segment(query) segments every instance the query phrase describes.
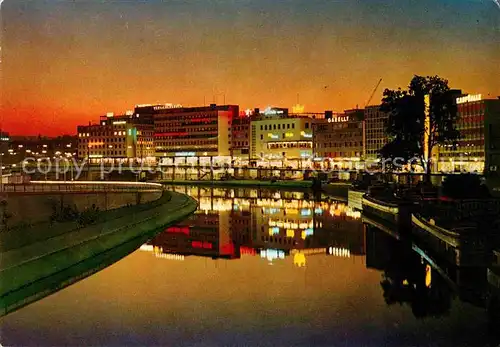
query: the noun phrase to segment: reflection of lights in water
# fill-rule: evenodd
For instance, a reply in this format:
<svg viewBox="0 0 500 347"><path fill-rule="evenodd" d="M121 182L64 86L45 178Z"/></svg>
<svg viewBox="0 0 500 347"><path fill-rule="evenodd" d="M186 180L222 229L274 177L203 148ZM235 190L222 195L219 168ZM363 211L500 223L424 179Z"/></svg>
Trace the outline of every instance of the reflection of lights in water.
<svg viewBox="0 0 500 347"><path fill-rule="evenodd" d="M272 249L269 249L265 250L261 250L260 253L261 258L271 261L278 259L283 259L285 258L285 254L284 251L280 250Z"/></svg>
<svg viewBox="0 0 500 347"><path fill-rule="evenodd" d="M281 209L275 208L263 208L262 211L263 214L275 214L281 211L279 210Z"/></svg>
<svg viewBox="0 0 500 347"><path fill-rule="evenodd" d="M349 249L333 247L329 247L328 250L328 254L340 257L343 257L350 258L351 254Z"/></svg>
<svg viewBox="0 0 500 347"><path fill-rule="evenodd" d="M283 220L275 219L269 219L267 224L271 227L275 227L276 226L281 228L290 229L312 229L314 226L312 219L308 222L303 222L297 221L290 219Z"/></svg>
<svg viewBox="0 0 500 347"><path fill-rule="evenodd" d="M280 230L280 228L276 227L271 227L273 228L269 228L269 235L272 236L276 234L279 234Z"/></svg>
<svg viewBox="0 0 500 347"><path fill-rule="evenodd" d="M302 209L300 214L302 215L300 216L310 216L312 213L313 212L309 209Z"/></svg>
<svg viewBox="0 0 500 347"><path fill-rule="evenodd" d="M354 219L358 219L361 218L361 212L359 211L346 211L346 216L351 217Z"/></svg>
<svg viewBox="0 0 500 347"><path fill-rule="evenodd" d="M183 261L185 260L185 256L183 255L167 253L155 253L155 257L164 259L171 260Z"/></svg>
<svg viewBox="0 0 500 347"><path fill-rule="evenodd" d="M249 193L250 198L235 198L235 190L213 189L207 189L199 191L196 189L192 190L187 190L187 193L198 198L199 204L199 209L203 211L209 210L218 211L242 210L242 206L248 207L255 206L261 207L264 214L275 214L284 210L287 215L300 215L306 217L313 214L322 215L326 212L335 217L346 216L357 220L361 217L361 213L352 209L344 203L336 202L328 202L326 201L318 202L303 200L301 195L292 195L293 200L289 200L283 199L283 194L279 193L273 193L272 198L257 198L257 191L252 189ZM185 188L173 188L183 193ZM213 195L226 196L224 197L213 197ZM239 206L235 209L233 205Z"/></svg>
<svg viewBox="0 0 500 347"><path fill-rule="evenodd" d="M306 263L306 258L304 253L300 252L294 254L294 265L298 266L299 267L305 267Z"/></svg>
<svg viewBox="0 0 500 347"><path fill-rule="evenodd" d="M302 253L305 255L324 255L325 253L325 248L309 248L307 249L294 249L290 250L290 254L294 255L297 253Z"/></svg>
<svg viewBox="0 0 500 347"><path fill-rule="evenodd" d="M425 284L427 288L429 288L431 287L432 279L432 269L430 265L426 265L426 271Z"/></svg>
<svg viewBox="0 0 500 347"><path fill-rule="evenodd" d="M232 200L229 199L215 198L213 200L209 198L200 198L199 201L199 210L206 211L231 211L233 207L232 206Z"/></svg>
<svg viewBox="0 0 500 347"><path fill-rule="evenodd" d="M141 252L142 251L152 252L156 258L160 258L170 260L184 261L185 257L186 256L178 254L170 253L163 253L163 248L161 247L151 245L147 244L145 244L140 247Z"/></svg>

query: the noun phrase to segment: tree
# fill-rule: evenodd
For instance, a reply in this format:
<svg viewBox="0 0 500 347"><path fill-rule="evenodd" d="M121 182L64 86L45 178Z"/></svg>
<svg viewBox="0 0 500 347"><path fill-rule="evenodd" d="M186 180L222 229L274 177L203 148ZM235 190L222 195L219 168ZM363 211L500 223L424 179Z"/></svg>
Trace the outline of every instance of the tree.
<svg viewBox="0 0 500 347"><path fill-rule="evenodd" d="M388 119L386 125L386 133L390 140L379 152L379 156L385 159L393 159L398 158L403 163L408 163L414 159L419 162L426 172L426 177L429 182L432 168L431 157L432 150L437 145L454 144L460 135L456 127L458 116L456 103L457 91L449 89L448 81L437 76L414 76L409 85L407 90L393 90L385 89L380 110L388 114ZM429 103L426 111L426 100L427 96ZM426 113L429 114L426 120Z"/></svg>

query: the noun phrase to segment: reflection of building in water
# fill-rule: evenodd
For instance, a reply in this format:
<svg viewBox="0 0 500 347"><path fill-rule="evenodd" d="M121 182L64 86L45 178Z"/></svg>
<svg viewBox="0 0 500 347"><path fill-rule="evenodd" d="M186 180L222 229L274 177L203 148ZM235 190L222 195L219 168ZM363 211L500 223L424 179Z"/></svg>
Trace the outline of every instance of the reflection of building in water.
<svg viewBox="0 0 500 347"><path fill-rule="evenodd" d="M213 212L207 213L199 211L185 221L173 227L169 227L162 233L157 236L149 243L166 254L172 253L182 255L193 255L220 258L232 259L240 257L239 248L234 246L229 231L229 223L230 211Z"/></svg>
<svg viewBox="0 0 500 347"><path fill-rule="evenodd" d="M248 189L228 189L189 187L175 187L176 191L188 194L199 201L198 212L185 222L181 223L179 227L189 227L189 237L178 233L167 232L157 237L157 240L162 240L163 250L185 254L192 252L196 254L214 256L214 249L219 249L219 256L229 257L241 254L259 255L271 261L289 255L294 255L299 266L306 265L300 255L295 256L294 250L307 250L301 254L312 255L310 251L318 250L314 254L324 254L342 257L365 254L364 236L360 219L360 214L343 203L310 200L306 193ZM192 240L201 241L201 245L196 242L193 248ZM231 247L237 249L228 253Z"/></svg>
<svg viewBox="0 0 500 347"><path fill-rule="evenodd" d="M368 224L364 224L366 241L366 267L382 271L386 268L391 260L391 255L390 250L398 247L398 241L390 235Z"/></svg>
<svg viewBox="0 0 500 347"><path fill-rule="evenodd" d="M327 247L346 249L351 254L364 254L364 237L361 223L359 219L359 214L342 203L317 202L304 200L285 201L278 207L257 207L252 210L258 227L253 240L253 245L257 247L282 249L283 250L322 248L322 254L327 254ZM269 206L263 200L259 200L257 205ZM341 254L333 252L334 256Z"/></svg>

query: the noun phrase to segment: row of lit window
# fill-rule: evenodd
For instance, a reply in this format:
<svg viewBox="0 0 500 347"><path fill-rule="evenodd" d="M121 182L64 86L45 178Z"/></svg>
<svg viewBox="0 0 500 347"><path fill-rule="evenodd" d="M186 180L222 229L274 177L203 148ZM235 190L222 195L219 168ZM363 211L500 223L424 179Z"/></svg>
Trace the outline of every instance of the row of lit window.
<svg viewBox="0 0 500 347"><path fill-rule="evenodd" d="M317 153L323 157L331 158L340 157L359 157L361 156L361 152L353 151L344 151L340 152L323 152Z"/></svg>
<svg viewBox="0 0 500 347"><path fill-rule="evenodd" d="M216 139L209 139L207 140L199 140L179 141L155 141L155 144L159 146L175 146L196 145L214 145L218 143Z"/></svg>
<svg viewBox="0 0 500 347"><path fill-rule="evenodd" d="M329 148L334 147L332 148L347 147L362 147L363 145L363 143L354 141L355 142L336 142L320 143L316 143L316 148Z"/></svg>
<svg viewBox="0 0 500 347"><path fill-rule="evenodd" d="M281 244L296 245L297 243L297 241L296 241L291 238L287 238L283 239L282 237L276 237L262 236L261 239L262 241L267 242L277 243Z"/></svg>
<svg viewBox="0 0 500 347"><path fill-rule="evenodd" d="M356 132L351 132L347 133L343 133L337 134L336 133L330 134L323 134L323 136L321 136L325 139L343 139L355 137L362 137L362 133ZM316 137L319 138L319 136Z"/></svg>
<svg viewBox="0 0 500 347"><path fill-rule="evenodd" d="M280 124L264 125L260 125L260 130L278 130L295 129L295 124L293 123L288 123L284 124L278 123ZM308 129L309 127L309 123L305 123L305 128Z"/></svg>
<svg viewBox="0 0 500 347"><path fill-rule="evenodd" d="M312 148L312 142L282 142L280 143L268 143L268 149L284 149L288 148L292 149L297 148Z"/></svg>

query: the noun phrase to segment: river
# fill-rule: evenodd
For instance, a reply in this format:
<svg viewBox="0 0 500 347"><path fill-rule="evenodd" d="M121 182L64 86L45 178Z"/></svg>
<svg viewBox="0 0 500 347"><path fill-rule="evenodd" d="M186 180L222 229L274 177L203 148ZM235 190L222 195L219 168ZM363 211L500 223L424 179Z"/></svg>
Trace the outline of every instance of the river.
<svg viewBox="0 0 500 347"><path fill-rule="evenodd" d="M434 268L409 247L381 231L364 224L360 213L349 208L346 203L324 196L313 196L307 193L248 189L217 189L190 187L172 187L177 191L187 193L199 201L198 211L189 219L169 228L121 260L77 283L2 318L0 342L5 346L43 345L233 346L483 346L489 343L487 314L472 297L477 293L466 295L453 271Z"/></svg>

